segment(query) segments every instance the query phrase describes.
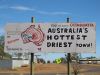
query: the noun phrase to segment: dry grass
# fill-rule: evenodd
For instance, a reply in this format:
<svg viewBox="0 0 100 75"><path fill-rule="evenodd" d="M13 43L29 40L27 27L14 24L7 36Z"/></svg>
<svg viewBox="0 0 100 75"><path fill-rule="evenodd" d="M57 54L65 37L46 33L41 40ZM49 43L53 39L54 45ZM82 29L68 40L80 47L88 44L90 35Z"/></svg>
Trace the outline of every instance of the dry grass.
<svg viewBox="0 0 100 75"><path fill-rule="evenodd" d="M33 67L33 71L36 73L67 73L67 65L65 64L34 64ZM84 64L80 65L79 75L100 75L100 68L100 64ZM26 65L28 66L25 65L23 66L22 67L11 70L12 69L0 69L0 73L5 73L6 70L6 73L29 73L30 71L30 66ZM71 69L71 72L73 72L72 65L70 69ZM95 71L95 69L99 70L99 71ZM91 69L94 69L92 72Z"/></svg>

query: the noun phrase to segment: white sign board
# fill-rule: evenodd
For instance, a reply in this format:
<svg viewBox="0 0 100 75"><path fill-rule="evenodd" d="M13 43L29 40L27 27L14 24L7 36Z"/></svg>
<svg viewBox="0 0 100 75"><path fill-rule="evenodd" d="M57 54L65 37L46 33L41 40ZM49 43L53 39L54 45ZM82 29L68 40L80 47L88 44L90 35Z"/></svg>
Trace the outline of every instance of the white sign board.
<svg viewBox="0 0 100 75"><path fill-rule="evenodd" d="M95 23L9 23L8 25L7 23L5 30L6 30L5 37L5 52L65 52L69 53L74 52L81 53L96 52L96 34Z"/></svg>

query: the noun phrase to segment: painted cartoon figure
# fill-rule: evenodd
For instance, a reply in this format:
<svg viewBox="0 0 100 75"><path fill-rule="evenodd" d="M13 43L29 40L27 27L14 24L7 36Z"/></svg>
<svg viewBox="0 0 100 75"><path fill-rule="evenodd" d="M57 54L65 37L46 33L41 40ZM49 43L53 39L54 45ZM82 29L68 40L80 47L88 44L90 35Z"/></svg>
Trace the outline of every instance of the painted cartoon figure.
<svg viewBox="0 0 100 75"><path fill-rule="evenodd" d="M21 36L24 44L31 42L32 42L37 46L41 46L44 40L44 34L41 29L39 24L37 29L36 27L35 29L35 25L31 25L30 27L25 30L25 31L21 33Z"/></svg>

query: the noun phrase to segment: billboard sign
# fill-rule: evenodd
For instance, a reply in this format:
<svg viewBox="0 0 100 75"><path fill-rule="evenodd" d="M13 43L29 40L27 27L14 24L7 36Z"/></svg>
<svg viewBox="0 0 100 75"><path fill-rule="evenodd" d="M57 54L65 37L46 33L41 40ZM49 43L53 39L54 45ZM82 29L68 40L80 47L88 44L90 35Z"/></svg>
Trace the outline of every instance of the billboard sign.
<svg viewBox="0 0 100 75"><path fill-rule="evenodd" d="M82 53L95 52L96 50L96 28L95 30L96 26L95 23L10 23L6 25L5 29L6 33L5 34L5 52L36 52L65 52L69 53L73 52Z"/></svg>

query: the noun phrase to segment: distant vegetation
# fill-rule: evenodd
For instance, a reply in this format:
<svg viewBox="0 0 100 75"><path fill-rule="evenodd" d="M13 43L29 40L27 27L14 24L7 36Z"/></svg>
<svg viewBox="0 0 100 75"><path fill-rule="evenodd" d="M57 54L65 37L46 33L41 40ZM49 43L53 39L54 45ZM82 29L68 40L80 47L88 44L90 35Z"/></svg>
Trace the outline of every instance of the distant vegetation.
<svg viewBox="0 0 100 75"><path fill-rule="evenodd" d="M0 60L3 59L10 59L11 57L11 55L7 53L4 52L4 36L2 36L4 35L0 36Z"/></svg>

